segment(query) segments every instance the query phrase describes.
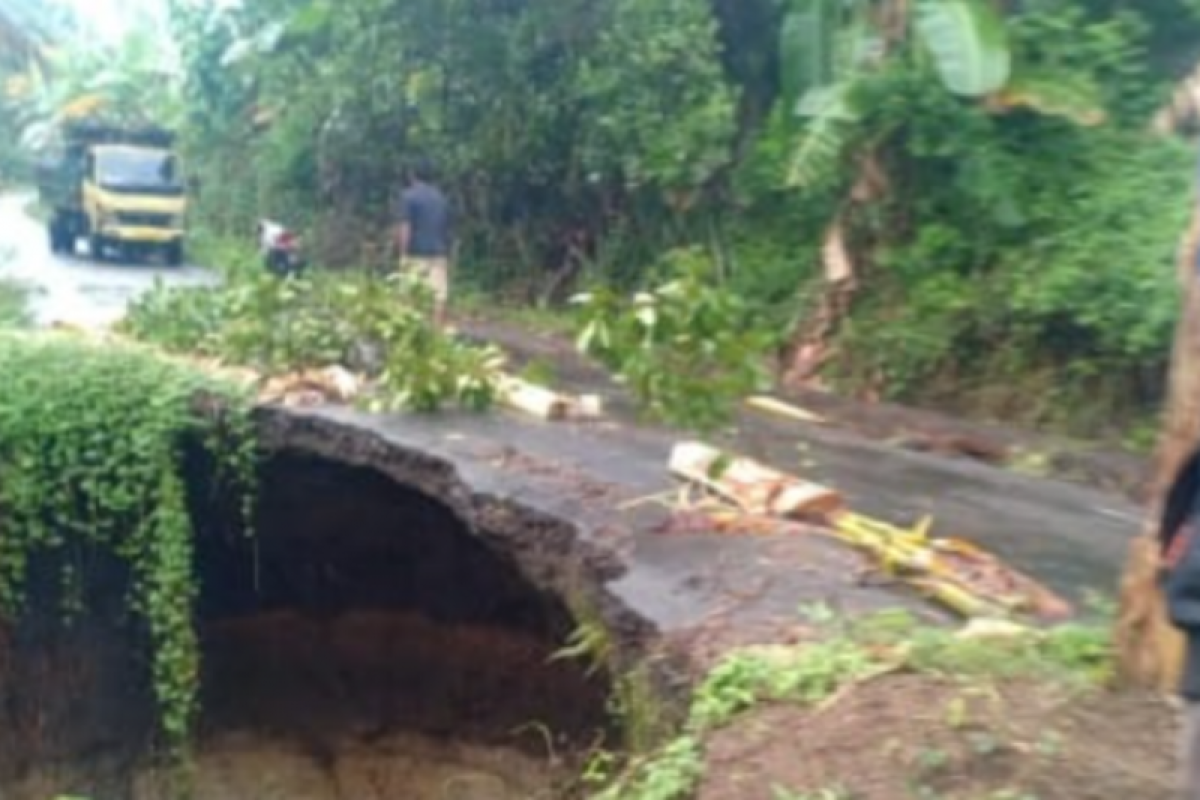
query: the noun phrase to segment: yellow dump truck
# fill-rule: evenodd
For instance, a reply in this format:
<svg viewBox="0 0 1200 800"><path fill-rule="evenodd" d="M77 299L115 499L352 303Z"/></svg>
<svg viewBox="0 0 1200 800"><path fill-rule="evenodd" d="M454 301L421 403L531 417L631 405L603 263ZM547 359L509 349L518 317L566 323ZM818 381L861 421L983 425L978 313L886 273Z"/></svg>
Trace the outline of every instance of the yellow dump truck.
<svg viewBox="0 0 1200 800"><path fill-rule="evenodd" d="M86 241L91 256L100 261L114 254L121 258L136 259L159 253L171 266L183 263L187 196L170 132L155 129L130 129L86 123L73 123L64 127L58 147L39 166L39 189L42 202L50 214L47 223L50 248L55 253L74 253L80 241Z"/></svg>

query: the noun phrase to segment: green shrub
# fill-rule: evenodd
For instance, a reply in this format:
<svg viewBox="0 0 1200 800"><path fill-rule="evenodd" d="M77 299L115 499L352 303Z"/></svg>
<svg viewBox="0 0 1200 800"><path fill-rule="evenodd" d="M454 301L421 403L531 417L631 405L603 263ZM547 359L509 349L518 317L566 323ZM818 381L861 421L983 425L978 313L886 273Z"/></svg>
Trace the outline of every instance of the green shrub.
<svg viewBox="0 0 1200 800"><path fill-rule="evenodd" d="M681 426L710 429L728 422L737 403L748 394L765 388L770 382L769 362L775 338L758 324L750 307L737 295L722 285L711 262L699 251L678 251L665 258L663 268L670 280L630 299L609 290L599 290L577 298L582 320L578 343L581 351L595 356L618 373L650 416Z"/></svg>

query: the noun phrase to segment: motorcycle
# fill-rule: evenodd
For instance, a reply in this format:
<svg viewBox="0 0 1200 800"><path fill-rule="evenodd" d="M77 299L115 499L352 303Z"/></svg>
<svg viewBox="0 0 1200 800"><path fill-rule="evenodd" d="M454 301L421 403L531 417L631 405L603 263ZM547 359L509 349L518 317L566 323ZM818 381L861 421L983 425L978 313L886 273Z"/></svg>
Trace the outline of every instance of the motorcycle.
<svg viewBox="0 0 1200 800"><path fill-rule="evenodd" d="M269 220L260 220L257 228L260 252L265 267L276 276L283 277L300 274L306 267L299 235L282 224Z"/></svg>

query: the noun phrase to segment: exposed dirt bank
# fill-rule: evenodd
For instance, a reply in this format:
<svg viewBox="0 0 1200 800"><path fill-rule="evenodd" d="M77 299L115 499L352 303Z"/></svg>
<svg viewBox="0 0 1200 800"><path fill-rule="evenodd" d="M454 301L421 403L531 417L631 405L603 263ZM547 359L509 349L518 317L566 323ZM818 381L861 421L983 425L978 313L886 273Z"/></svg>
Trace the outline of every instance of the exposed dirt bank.
<svg viewBox="0 0 1200 800"><path fill-rule="evenodd" d="M361 464L354 439L336 441L348 465L269 439L255 536L251 539L229 522L233 515L206 490L205 465L195 464L193 512L198 528L199 622L204 660L201 720L195 759L197 800L355 800L567 797L586 749L612 740L607 673L579 660L555 658L577 625L570 602L589 596L586 554L573 553L571 539L546 535L555 523L535 515L527 524L513 508L486 507L502 527L478 529L435 493L463 502L463 490L433 464L423 491ZM166 800L168 792L143 763L154 737L153 705L146 691L145 651L136 628L123 610L125 577L119 566L85 570L88 587L84 613L70 626L60 620L52 565L47 565L30 607L44 609L0 637L0 796L7 800L42 800L65 792L105 800ZM499 546L502 541L519 542L518 555Z"/></svg>
<svg viewBox="0 0 1200 800"><path fill-rule="evenodd" d="M1167 703L1150 695L1095 692L1081 694L1037 684L1012 684L996 688L917 676L890 676L859 686L814 711L787 705L767 706L740 719L709 742L707 776L697 800L745 800L749 798L819 798L823 800L1086 800L1174 800L1177 715Z"/></svg>

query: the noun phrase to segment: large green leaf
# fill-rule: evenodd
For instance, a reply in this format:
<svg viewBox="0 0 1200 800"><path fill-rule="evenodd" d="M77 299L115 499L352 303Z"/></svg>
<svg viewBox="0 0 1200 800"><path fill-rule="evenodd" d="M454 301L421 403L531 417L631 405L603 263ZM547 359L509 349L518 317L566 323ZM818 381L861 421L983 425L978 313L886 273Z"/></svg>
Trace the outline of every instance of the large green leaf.
<svg viewBox="0 0 1200 800"><path fill-rule="evenodd" d="M939 76L949 90L960 95L975 97L986 95L1005 87L1011 75L1011 51L1004 20L988 0L918 0L915 10L915 26L922 40L933 56Z"/></svg>
<svg viewBox="0 0 1200 800"><path fill-rule="evenodd" d="M819 183L836 171L859 117L851 101L855 84L854 79L838 83L824 89L808 92L800 112L809 119L806 129L793 154L788 168L787 183L795 187L806 187Z"/></svg>
<svg viewBox="0 0 1200 800"><path fill-rule="evenodd" d="M781 81L785 102L794 107L805 94L812 89L830 84L834 79L834 57L836 14L835 0L796 0L793 9L786 15L781 30L780 49Z"/></svg>

